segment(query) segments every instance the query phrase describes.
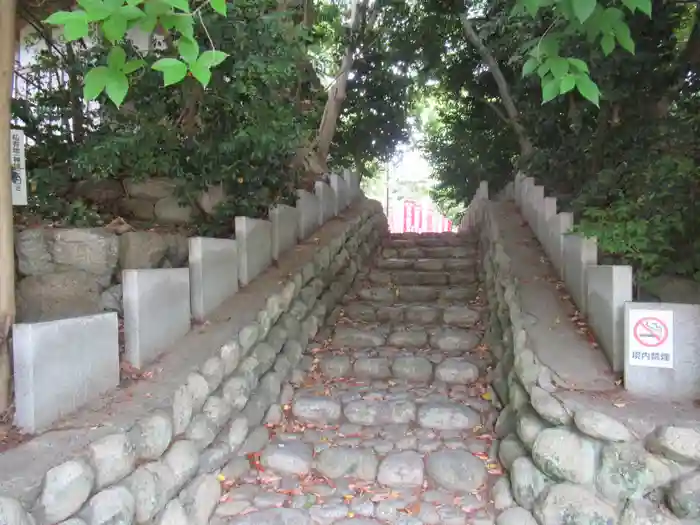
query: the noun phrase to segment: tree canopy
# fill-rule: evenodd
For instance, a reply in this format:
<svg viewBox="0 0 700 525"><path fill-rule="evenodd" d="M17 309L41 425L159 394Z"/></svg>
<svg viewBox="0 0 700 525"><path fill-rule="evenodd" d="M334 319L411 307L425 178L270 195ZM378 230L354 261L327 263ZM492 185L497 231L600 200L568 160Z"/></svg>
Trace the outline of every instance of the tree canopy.
<svg viewBox="0 0 700 525"><path fill-rule="evenodd" d="M483 179L498 190L521 168L542 182L566 209L575 210L581 231L598 237L600 247L609 260L630 262L646 276L666 271L700 277L694 204L696 190L698 125L697 70L700 54L697 4L681 0L486 0L468 3L440 0L417 1L285 2L262 0L188 2L184 0L81 0L72 12L53 13L43 26L63 26L68 43L54 42L51 31L39 33L48 42L36 65L23 73L27 84L37 87L13 101L15 120L35 142L29 153L35 209L39 215L87 220L105 211L79 194L80 183L98 180L164 176L177 179L183 200L221 185L229 197L201 222L220 232L235 214L263 215L270 204L289 201L310 170L316 177L331 167L356 166L364 176L371 176L392 157L398 145L417 138L438 182L432 197L453 219ZM123 37L132 26L152 33L148 50L139 49ZM309 162L309 151L315 152L318 167ZM59 74L66 83L51 80Z"/></svg>

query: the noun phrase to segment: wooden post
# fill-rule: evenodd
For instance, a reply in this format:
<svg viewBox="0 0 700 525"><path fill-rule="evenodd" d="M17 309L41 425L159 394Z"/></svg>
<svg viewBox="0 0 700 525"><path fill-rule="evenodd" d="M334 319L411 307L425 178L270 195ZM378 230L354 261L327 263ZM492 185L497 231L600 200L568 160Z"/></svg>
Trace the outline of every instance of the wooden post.
<svg viewBox="0 0 700 525"><path fill-rule="evenodd" d="M15 278L13 224L13 211L11 191L11 167L10 138L11 104L16 37L15 29L16 9L16 0L0 0L0 413L11 405L11 373L9 335L15 316Z"/></svg>

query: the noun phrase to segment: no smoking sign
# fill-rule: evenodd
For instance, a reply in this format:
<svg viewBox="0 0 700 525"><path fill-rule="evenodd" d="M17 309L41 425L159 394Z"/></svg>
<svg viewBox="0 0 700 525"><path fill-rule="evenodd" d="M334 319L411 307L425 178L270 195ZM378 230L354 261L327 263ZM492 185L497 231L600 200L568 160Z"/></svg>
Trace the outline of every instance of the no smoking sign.
<svg viewBox="0 0 700 525"><path fill-rule="evenodd" d="M652 348L659 347L667 340L669 332L668 328L664 322L657 318L653 317L646 317L636 322L633 333L634 333L634 337L642 346Z"/></svg>
<svg viewBox="0 0 700 525"><path fill-rule="evenodd" d="M628 361L630 365L639 366L665 368L673 368L673 312L668 310L651 311L647 310L629 310L629 314L627 326L628 348Z"/></svg>

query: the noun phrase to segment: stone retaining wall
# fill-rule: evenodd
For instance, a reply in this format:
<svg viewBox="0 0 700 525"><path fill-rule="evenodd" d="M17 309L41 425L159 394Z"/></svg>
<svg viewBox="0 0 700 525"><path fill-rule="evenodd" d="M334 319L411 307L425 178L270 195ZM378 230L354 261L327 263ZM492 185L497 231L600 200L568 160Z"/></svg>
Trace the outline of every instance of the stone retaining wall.
<svg viewBox="0 0 700 525"><path fill-rule="evenodd" d="M118 234L103 228L34 228L18 232L16 236L16 249L19 278L17 294L18 320L22 322L48 321L63 318L94 314L104 311L122 312L121 270L130 269L165 268L178 268L187 266L188 256L188 239L184 235L137 231Z"/></svg>
<svg viewBox="0 0 700 525"><path fill-rule="evenodd" d="M221 480L234 479L250 468L247 455L261 450L271 439L266 424L278 423L292 396L291 382L301 378L311 365L310 358L301 358L305 347L351 285L358 271L378 247L387 228L380 203L361 200L355 213L343 223L342 229L327 244L318 246L313 259L296 270L281 286L281 291L268 297L264 308L257 313L257 321L243 327L195 370L167 396L171 402L136 421L130 429L100 437L79 454L57 465L45 464L46 473L40 487L25 486L7 479L22 474L5 472L0 488L11 488L12 495L23 500L0 496L0 523L11 525L102 525L144 523L164 525L206 525L221 495Z"/></svg>
<svg viewBox="0 0 700 525"><path fill-rule="evenodd" d="M341 177L333 177L338 192L325 182L318 181L315 194L304 194L294 206L276 206L270 210L269 220L235 217L236 239L221 239L142 232L116 233L110 229L38 229L21 232L17 238L18 269L26 277L18 283L19 322L13 329L13 351L15 406L14 422L23 432L35 434L49 429L52 424L119 385L121 362L141 370L160 359L195 328L209 323L221 305L248 287L273 266L277 267L299 250L299 246L332 218L339 216L361 194L357 175L348 171Z"/></svg>
<svg viewBox="0 0 700 525"><path fill-rule="evenodd" d="M551 332L555 323L575 332L568 319L551 320L535 308L530 288L522 276L522 267L529 263L515 253L514 244L504 237L505 220L516 221L517 217L498 204L489 202L487 188L477 196L463 224L479 229L483 280L487 290L490 312L490 332L487 339L499 362L492 375L494 389L504 407L496 425L496 434L500 439L499 458L509 474L496 483L494 498L499 514L496 525L613 525L637 525L697 523L700 517L700 428L676 417L677 424L656 424L654 415L646 413L644 424L632 427L623 403L608 400L606 387L589 383L590 391L580 395L581 388L544 362L553 358L537 331L545 324ZM564 359L577 360L575 353L591 350L562 346L552 349ZM538 276L539 287L556 285ZM582 378L586 372L585 367L579 367Z"/></svg>

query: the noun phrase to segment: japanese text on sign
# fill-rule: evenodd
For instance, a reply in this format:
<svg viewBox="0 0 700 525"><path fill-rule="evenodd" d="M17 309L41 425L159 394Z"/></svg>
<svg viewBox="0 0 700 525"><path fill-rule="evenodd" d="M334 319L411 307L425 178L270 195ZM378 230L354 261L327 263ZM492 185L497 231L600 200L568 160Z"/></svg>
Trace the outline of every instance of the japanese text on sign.
<svg viewBox="0 0 700 525"><path fill-rule="evenodd" d="M25 136L23 131L19 130L11 130L11 139L10 150L11 168L12 204L16 206L27 205L27 183L25 157Z"/></svg>
<svg viewBox="0 0 700 525"><path fill-rule="evenodd" d="M663 368L673 368L674 343L673 338L673 312L669 310L639 310L631 309L629 311L627 331L629 364L633 366L639 366Z"/></svg>

